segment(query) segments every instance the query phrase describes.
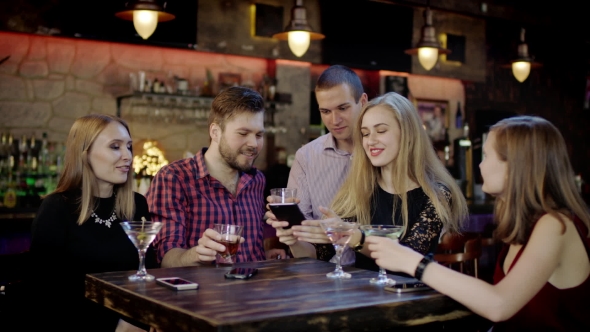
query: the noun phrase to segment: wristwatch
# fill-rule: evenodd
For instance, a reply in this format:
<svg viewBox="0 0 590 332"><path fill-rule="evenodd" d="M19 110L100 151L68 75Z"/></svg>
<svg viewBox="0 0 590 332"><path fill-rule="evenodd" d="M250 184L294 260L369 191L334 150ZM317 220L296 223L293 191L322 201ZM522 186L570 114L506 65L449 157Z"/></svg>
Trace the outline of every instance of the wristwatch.
<svg viewBox="0 0 590 332"><path fill-rule="evenodd" d="M354 251L358 252L363 249L363 247L365 240L365 234L363 230L361 229L359 229L360 233L361 233L361 237L358 243L354 245L353 250L354 248Z"/></svg>

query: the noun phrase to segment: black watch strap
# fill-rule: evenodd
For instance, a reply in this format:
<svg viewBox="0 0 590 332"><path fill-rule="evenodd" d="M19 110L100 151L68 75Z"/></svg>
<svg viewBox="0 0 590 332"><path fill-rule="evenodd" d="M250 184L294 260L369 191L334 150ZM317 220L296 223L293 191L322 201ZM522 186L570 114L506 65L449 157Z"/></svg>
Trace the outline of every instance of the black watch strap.
<svg viewBox="0 0 590 332"><path fill-rule="evenodd" d="M361 238L359 242L354 246L354 250L358 252L359 251L363 249L363 247L365 240L365 234L363 230L361 229L359 229L359 230L361 234Z"/></svg>

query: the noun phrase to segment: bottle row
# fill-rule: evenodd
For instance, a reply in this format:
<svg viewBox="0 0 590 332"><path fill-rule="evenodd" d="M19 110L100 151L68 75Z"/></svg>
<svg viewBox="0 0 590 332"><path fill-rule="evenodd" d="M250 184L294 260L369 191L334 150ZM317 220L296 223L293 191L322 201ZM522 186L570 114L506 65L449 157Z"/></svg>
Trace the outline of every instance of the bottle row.
<svg viewBox="0 0 590 332"><path fill-rule="evenodd" d="M40 197L45 194L54 190L57 184L58 175L61 173L63 165L64 149L63 143L57 142L49 142L47 134L43 133L41 140L37 140L34 134L28 137L24 135L19 139L14 139L11 133L2 133L0 140L0 208L26 208L37 207L40 202Z"/></svg>
<svg viewBox="0 0 590 332"><path fill-rule="evenodd" d="M14 139L11 133L3 133L0 140L0 176L4 177L17 172L21 174L27 173L40 174L57 173L61 172L61 167L63 166L64 144L60 142L49 142L46 133L43 133L43 137L39 142L33 134L28 138L25 134L19 139Z"/></svg>

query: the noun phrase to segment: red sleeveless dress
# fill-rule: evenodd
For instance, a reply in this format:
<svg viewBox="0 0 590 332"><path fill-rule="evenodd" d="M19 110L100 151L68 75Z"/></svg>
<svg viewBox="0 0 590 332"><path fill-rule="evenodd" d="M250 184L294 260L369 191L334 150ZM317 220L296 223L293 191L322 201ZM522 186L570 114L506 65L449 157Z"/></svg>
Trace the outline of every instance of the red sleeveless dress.
<svg viewBox="0 0 590 332"><path fill-rule="evenodd" d="M541 289L521 310L508 320L495 324L493 331L590 331L590 275L584 282L575 287L564 289L559 289L547 282ZM505 245L498 258L494 275L494 283L498 283L505 276L502 267L510 245ZM590 260L590 240L588 236L588 229L581 220L576 217L574 222L585 246L589 258ZM511 269L520 257L525 247L524 245L517 254L509 269Z"/></svg>

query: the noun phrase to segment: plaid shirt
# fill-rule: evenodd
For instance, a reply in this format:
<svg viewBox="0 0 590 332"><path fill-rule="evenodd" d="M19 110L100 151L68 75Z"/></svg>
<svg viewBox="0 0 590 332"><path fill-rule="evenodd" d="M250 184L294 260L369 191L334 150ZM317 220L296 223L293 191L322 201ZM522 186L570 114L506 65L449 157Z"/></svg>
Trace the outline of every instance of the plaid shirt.
<svg viewBox="0 0 590 332"><path fill-rule="evenodd" d="M193 157L176 161L162 168L155 176L146 195L151 215L152 221L162 221L164 225L154 241L154 245L160 262L167 251L173 248L181 248L188 249L198 245L198 241L207 228L213 228L214 223L230 223L244 226L243 235L245 242L241 244L237 256L237 262L256 261L266 259L263 243L263 218L265 211L265 201L263 195L265 183L264 175L258 170L254 168L248 173L241 173L236 196L232 195L219 181L210 175L205 164L204 155L208 148L204 148Z"/></svg>

